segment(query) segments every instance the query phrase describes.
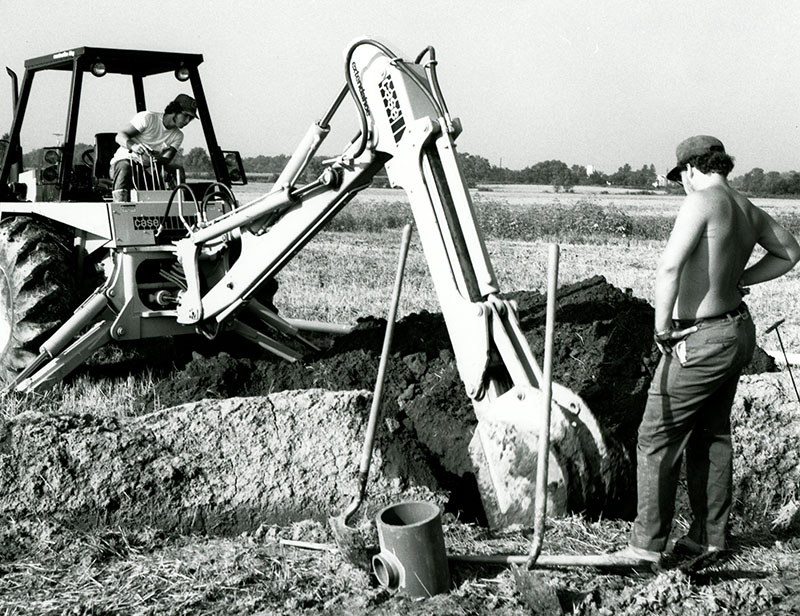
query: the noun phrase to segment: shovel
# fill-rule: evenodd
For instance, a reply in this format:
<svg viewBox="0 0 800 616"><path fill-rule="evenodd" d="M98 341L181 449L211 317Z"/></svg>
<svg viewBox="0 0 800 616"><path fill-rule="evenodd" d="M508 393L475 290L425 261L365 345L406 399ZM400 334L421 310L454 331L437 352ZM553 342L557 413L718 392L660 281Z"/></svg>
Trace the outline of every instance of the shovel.
<svg viewBox="0 0 800 616"><path fill-rule="evenodd" d="M534 522L534 536L528 557L522 566L512 565L512 572L517 588L524 602L534 613L561 614L562 609L554 588L548 585L546 577L540 572L531 571L540 555L543 541L546 516L548 461L550 445L550 427L552 392L552 359L559 257L560 250L558 244L549 244L547 297L543 371L540 386L542 393L541 425L539 429Z"/></svg>
<svg viewBox="0 0 800 616"><path fill-rule="evenodd" d="M370 562L364 539L358 530L347 525L364 500L372 455L374 439L379 415L386 369L390 352L405 265L411 232L411 225L407 224L403 230L398 265L380 360L378 372L362 452L359 470L357 492L356 496L340 515L329 518L329 524L340 552L348 560L355 564L370 569Z"/></svg>

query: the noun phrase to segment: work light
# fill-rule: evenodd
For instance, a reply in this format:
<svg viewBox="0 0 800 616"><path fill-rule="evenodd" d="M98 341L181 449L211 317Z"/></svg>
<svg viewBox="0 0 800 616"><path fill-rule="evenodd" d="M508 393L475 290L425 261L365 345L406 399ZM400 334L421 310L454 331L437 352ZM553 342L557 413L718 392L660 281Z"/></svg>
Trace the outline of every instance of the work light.
<svg viewBox="0 0 800 616"><path fill-rule="evenodd" d="M190 75L189 74L189 69L182 65L177 69L176 69L174 73L177 80L184 82L188 80Z"/></svg>

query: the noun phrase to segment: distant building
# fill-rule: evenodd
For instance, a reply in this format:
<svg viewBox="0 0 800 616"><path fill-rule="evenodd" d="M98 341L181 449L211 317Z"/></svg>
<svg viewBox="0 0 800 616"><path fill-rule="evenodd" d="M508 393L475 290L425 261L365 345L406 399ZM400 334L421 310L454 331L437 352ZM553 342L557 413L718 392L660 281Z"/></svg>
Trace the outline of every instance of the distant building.
<svg viewBox="0 0 800 616"><path fill-rule="evenodd" d="M586 173L587 177L591 176L594 173L595 169L593 165L587 165L586 168Z"/></svg>
<svg viewBox="0 0 800 616"><path fill-rule="evenodd" d="M660 174L656 176L656 179L652 186L658 188L665 187L666 187L668 183L668 181L665 175L660 175Z"/></svg>

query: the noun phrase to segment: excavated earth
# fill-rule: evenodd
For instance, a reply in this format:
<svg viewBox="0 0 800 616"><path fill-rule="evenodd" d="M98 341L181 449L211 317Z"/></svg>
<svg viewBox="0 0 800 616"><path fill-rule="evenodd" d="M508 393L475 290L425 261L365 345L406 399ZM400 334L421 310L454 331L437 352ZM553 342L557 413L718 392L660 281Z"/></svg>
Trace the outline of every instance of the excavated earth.
<svg viewBox="0 0 800 616"><path fill-rule="evenodd" d="M385 329L385 320L367 317L351 333L335 339L297 364L254 354L251 346L236 343L217 353L187 352L186 341L175 340L177 353L165 348L148 360L148 368L158 377L155 394L138 402L135 416L53 415L26 413L2 424L0 448L0 514L19 516L52 516L79 525L142 524L164 528L217 533L237 532L269 523L324 517L342 510L352 497ZM372 516L383 505L411 498L433 499L464 520L486 522L467 450L476 419L458 374L442 315L424 312L405 317L397 323L387 374L364 517ZM594 413L612 460L606 491L591 498L568 497L567 510L597 516L630 518L635 497L634 439L658 353L652 342L653 308L647 303L597 277L559 289L552 378L581 396ZM537 292L519 292L506 295L517 302L522 328L537 358L543 355L546 298ZM773 360L759 349L747 373L774 371ZM81 371L90 378L104 378L114 368L97 361Z"/></svg>

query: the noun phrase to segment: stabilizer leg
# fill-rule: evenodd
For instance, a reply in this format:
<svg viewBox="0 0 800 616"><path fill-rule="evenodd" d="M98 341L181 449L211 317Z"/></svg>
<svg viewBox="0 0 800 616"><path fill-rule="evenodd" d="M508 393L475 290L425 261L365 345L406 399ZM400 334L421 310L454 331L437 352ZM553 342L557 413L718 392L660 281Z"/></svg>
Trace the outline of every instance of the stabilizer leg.
<svg viewBox="0 0 800 616"><path fill-rule="evenodd" d="M28 393L51 386L57 380L67 375L90 356L98 348L107 342L110 336L105 339L97 334L97 327L106 323L106 335L110 330L112 320L98 322L85 334L73 342L77 335L104 312L109 309L108 299L101 290L89 297L62 326L41 345L37 358L20 373L7 389Z"/></svg>
<svg viewBox="0 0 800 616"><path fill-rule="evenodd" d="M18 382L15 387L16 391L23 393L29 393L46 390L62 380L63 378L88 359L97 349L111 341L110 330L113 322L109 319L94 324L89 330L82 335L73 343L56 357L50 360L44 367L37 371L30 377Z"/></svg>
<svg viewBox="0 0 800 616"><path fill-rule="evenodd" d="M238 320L233 322L231 330L239 335L278 356L286 360L294 362L302 358L301 354L289 347Z"/></svg>
<svg viewBox="0 0 800 616"><path fill-rule="evenodd" d="M318 351L321 349L308 340L300 333L299 329L282 318L265 306L257 301L251 299L247 305L247 310L258 317L262 321L276 330L286 335L299 341L314 351Z"/></svg>

